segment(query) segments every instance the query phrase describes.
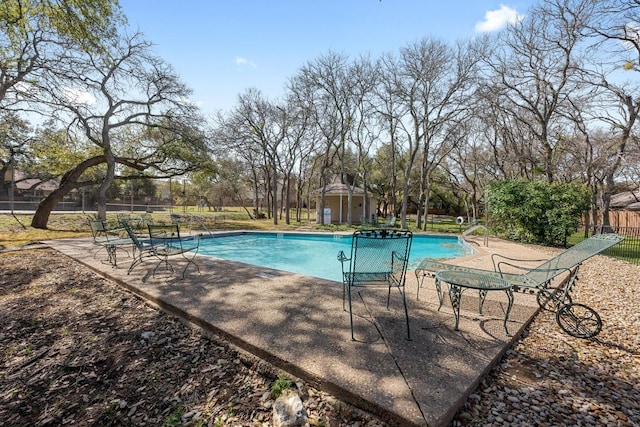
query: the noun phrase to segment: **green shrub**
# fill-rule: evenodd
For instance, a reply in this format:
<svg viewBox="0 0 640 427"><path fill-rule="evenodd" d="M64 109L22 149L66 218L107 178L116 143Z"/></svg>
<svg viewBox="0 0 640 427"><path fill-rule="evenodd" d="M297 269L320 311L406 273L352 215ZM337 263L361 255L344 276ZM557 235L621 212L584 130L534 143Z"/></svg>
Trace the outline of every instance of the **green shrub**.
<svg viewBox="0 0 640 427"><path fill-rule="evenodd" d="M590 199L590 193L585 186L568 183L549 183L541 181L507 180L490 184L488 195L488 210L493 232L511 239L529 243L536 243L548 245L566 245L567 237L576 231L580 222L581 214L589 209Z"/></svg>

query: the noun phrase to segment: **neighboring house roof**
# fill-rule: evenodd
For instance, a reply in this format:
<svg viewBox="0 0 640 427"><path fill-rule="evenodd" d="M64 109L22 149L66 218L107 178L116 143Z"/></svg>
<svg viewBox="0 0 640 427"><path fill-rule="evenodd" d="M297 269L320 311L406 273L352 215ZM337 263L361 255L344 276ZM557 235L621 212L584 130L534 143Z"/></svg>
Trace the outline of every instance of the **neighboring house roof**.
<svg viewBox="0 0 640 427"><path fill-rule="evenodd" d="M14 175L15 185L16 189L23 191L27 191L35 189L50 193L58 188L58 184L55 180L51 180L43 181L39 179L33 178L28 178L24 172L15 169ZM10 172L6 172L5 181L10 181L11 179Z"/></svg>
<svg viewBox="0 0 640 427"><path fill-rule="evenodd" d="M636 191L629 191L616 194L611 196L610 207L611 209L632 210L640 210L640 190Z"/></svg>

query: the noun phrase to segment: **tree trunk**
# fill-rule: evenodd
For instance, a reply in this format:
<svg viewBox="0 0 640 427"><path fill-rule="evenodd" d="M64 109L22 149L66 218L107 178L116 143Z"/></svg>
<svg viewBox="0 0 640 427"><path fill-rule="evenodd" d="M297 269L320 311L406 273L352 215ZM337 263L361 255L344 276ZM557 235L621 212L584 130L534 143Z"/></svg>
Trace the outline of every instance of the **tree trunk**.
<svg viewBox="0 0 640 427"><path fill-rule="evenodd" d="M74 188L72 187L68 188L60 187L51 193L39 203L38 207L32 219L31 226L40 229L47 229L48 220L52 211L63 198L67 194Z"/></svg>
<svg viewBox="0 0 640 427"><path fill-rule="evenodd" d="M367 189L368 177L366 173L367 172L363 172L362 177L363 199L363 214L364 218L368 223L372 218L371 211L371 207L369 201L368 191Z"/></svg>
<svg viewBox="0 0 640 427"><path fill-rule="evenodd" d="M610 220L609 215L609 210L610 206L611 196L614 186L613 174L609 174L606 179L606 182L603 190L602 201L602 216L601 233L607 233L611 232Z"/></svg>
<svg viewBox="0 0 640 427"><path fill-rule="evenodd" d="M274 152L272 160L272 185L273 200L272 198L273 222L274 225L278 225L278 199L277 195L278 193L277 170L276 158Z"/></svg>
<svg viewBox="0 0 640 427"><path fill-rule="evenodd" d="M290 188L291 184L290 173L288 173L285 180L284 191L285 193L283 198L284 200L284 204L283 208L285 209L285 222L288 226L291 222L290 207L291 200L290 193L291 193Z"/></svg>
<svg viewBox="0 0 640 427"><path fill-rule="evenodd" d="M301 179L300 176L297 176L296 181L296 220L297 222L301 222L302 218L303 196L303 184Z"/></svg>
<svg viewBox="0 0 640 427"><path fill-rule="evenodd" d="M327 181L324 168L321 172L320 177L321 192L320 199L320 206L317 206L316 213L319 218L321 225L325 225L324 218L325 195L326 189Z"/></svg>
<svg viewBox="0 0 640 427"><path fill-rule="evenodd" d="M249 214L250 219L258 219L259 215L259 187L257 174L254 168L252 166L251 170L253 179L252 185L253 183L253 209L254 215Z"/></svg>
<svg viewBox="0 0 640 427"><path fill-rule="evenodd" d="M98 203L98 219L105 221L107 209L106 208L106 193L109 188L114 180L115 172L115 160L112 154L106 155L107 171L106 175L101 184L98 191L97 201Z"/></svg>
<svg viewBox="0 0 640 427"><path fill-rule="evenodd" d="M87 159L68 172L63 177L60 186L41 201L32 219L31 226L40 229L47 229L48 220L52 211L55 207L63 198L67 194L74 189L83 186L78 184L79 177L89 168L105 162L107 158L103 155Z"/></svg>
<svg viewBox="0 0 640 427"><path fill-rule="evenodd" d="M415 203L416 205L416 228L418 229L422 229L422 222L423 208L423 204L422 200L423 196L421 193L418 198L417 202Z"/></svg>
<svg viewBox="0 0 640 427"><path fill-rule="evenodd" d="M428 222L429 207L431 188L431 180L429 180L425 193L424 208L424 219L423 226L422 230L426 231Z"/></svg>

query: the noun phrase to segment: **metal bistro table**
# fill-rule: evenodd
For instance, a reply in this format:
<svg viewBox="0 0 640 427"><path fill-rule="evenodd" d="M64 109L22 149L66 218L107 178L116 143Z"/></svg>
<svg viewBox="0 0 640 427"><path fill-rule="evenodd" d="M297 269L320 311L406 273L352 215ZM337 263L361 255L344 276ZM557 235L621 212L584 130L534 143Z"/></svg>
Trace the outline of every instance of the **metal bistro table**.
<svg viewBox="0 0 640 427"><path fill-rule="evenodd" d="M507 328L507 322L514 300L512 288L512 283L491 275L487 275L464 271L441 271L435 274L436 285L439 289L439 282L444 282L449 284L449 294L455 317L455 330L458 330L459 319L460 315L461 295L464 289L475 289L479 290L479 313L482 314L482 307L488 291L504 291L508 297L508 304L505 315L504 324L505 331L508 336L510 335Z"/></svg>

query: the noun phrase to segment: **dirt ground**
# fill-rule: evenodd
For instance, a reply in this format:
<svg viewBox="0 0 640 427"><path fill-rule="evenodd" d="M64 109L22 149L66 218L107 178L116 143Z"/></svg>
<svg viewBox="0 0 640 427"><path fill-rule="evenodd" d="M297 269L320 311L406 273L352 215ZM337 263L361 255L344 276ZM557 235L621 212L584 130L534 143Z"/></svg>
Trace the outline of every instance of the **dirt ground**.
<svg viewBox="0 0 640 427"><path fill-rule="evenodd" d="M301 395L311 426L357 425L362 426L385 425L380 420L300 382L278 380L279 373L271 366L236 350L216 337L203 336L202 332L157 309L79 264L51 250L0 252L0 426L44 426L65 425L88 426L175 426L182 425L205 426L268 426L272 417L273 388L287 383Z"/></svg>

